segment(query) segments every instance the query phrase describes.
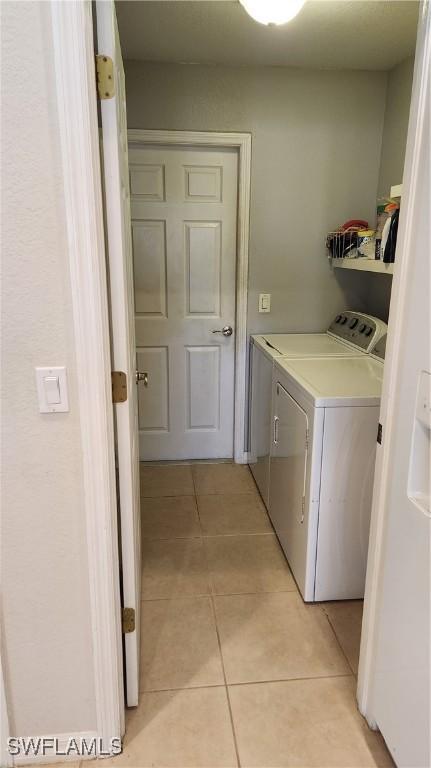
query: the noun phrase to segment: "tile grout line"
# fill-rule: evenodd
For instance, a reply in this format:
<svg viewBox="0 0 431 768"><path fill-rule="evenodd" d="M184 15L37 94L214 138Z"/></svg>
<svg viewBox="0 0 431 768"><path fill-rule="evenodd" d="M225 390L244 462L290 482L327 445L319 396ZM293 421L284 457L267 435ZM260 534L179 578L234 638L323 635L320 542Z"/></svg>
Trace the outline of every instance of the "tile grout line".
<svg viewBox="0 0 431 768"><path fill-rule="evenodd" d="M277 535L271 531L264 531L262 532L243 532L219 534L202 534L178 536L154 537L149 537L143 536L142 541L165 541L190 540L203 538L216 539L222 539L237 537L247 537L247 538L259 536L272 537ZM199 510L197 511L198 517L200 522ZM167 496L162 498L168 498Z"/></svg>
<svg viewBox="0 0 431 768"><path fill-rule="evenodd" d="M142 695L157 693L164 693L184 691L202 690L218 688L224 688L226 687L224 683L210 683L208 684L197 685L189 686L183 686L168 688L157 688L147 689L143 690Z"/></svg>
<svg viewBox="0 0 431 768"><path fill-rule="evenodd" d="M354 677L353 673L341 673L339 674L329 674L317 676L310 676L257 680L251 680L239 682L208 683L200 685L182 686L166 688L155 688L145 689L139 694L140 698L147 694L162 693L185 691L202 690L218 688L230 688L260 685L266 685L286 683L305 682L309 681L347 679Z"/></svg>
<svg viewBox="0 0 431 768"><path fill-rule="evenodd" d="M206 593L199 593L188 595L177 594L167 597L157 597L141 598L141 602L152 602L178 600L187 600L200 599L210 597L231 597L260 596L286 594L297 594L296 589L284 589L260 591L242 592L217 592L212 590L212 584L209 584L210 591Z"/></svg>
<svg viewBox="0 0 431 768"><path fill-rule="evenodd" d="M233 459L186 459L184 460L139 461L140 465L151 468L159 467L182 466L184 467L189 466L211 465L218 464L232 464L234 463Z"/></svg>
<svg viewBox="0 0 431 768"><path fill-rule="evenodd" d="M180 498L190 498L194 495L199 496L211 496L212 499L215 496L253 496L256 498L257 494L253 491L228 491L227 493L224 491L208 491L205 493L157 493L152 496L147 496L141 495L141 500L150 501L148 500L154 501L154 499L172 499L177 497ZM261 502L261 495L257 497Z"/></svg>
<svg viewBox="0 0 431 768"><path fill-rule="evenodd" d="M185 691L202 690L217 688L243 687L248 686L287 683L302 682L322 680L341 679L349 679L355 676L351 673L342 673L338 674L329 674L314 676L308 676L284 678L279 678L260 680L250 680L239 682L235 682L227 683L224 673L225 682L221 683L210 683L199 685L144 689L140 694L141 697L147 694ZM219 646L221 658L222 653ZM222 661L222 667L224 667L223 660Z"/></svg>
<svg viewBox="0 0 431 768"><path fill-rule="evenodd" d="M198 495L196 491L196 486L194 474L192 469L191 471L194 490L194 498L197 515L198 519L200 533L200 537L202 540L202 544L203 542L204 535L203 532L203 526L199 510Z"/></svg>
<svg viewBox="0 0 431 768"><path fill-rule="evenodd" d="M336 631L329 617L324 608L320 606L336 640L337 644L341 651L354 678L358 677L353 669L348 657L339 639Z"/></svg>
<svg viewBox="0 0 431 768"><path fill-rule="evenodd" d="M263 531L261 532L241 532L227 533L207 534L203 534L203 538L218 539L216 538L223 539L235 537L246 537L248 538L261 536L270 537L274 537L277 535L271 531Z"/></svg>
<svg viewBox="0 0 431 768"><path fill-rule="evenodd" d="M217 617L215 608L213 592L213 582L210 567L207 549L202 534L203 553L208 580L208 585L210 592L209 596L211 605L220 658L228 707L231 726L237 764L238 768L241 768L241 765L234 723L232 710L227 682L221 643L217 621ZM201 520L193 470L192 473L193 484L195 489L195 500L201 533L203 534L203 528Z"/></svg>
<svg viewBox="0 0 431 768"><path fill-rule="evenodd" d="M241 763L235 728L231 702L230 698L229 689L227 682L226 674L219 630L217 620L217 616L214 601L214 597L211 593L211 603L213 614L214 622L218 644L224 681L224 685L226 694L231 725L238 768L241 768Z"/></svg>
<svg viewBox="0 0 431 768"><path fill-rule="evenodd" d="M203 497L207 496L211 497L226 496L226 495L233 496L244 496L244 495L256 497L261 501L261 497L254 491L241 490L239 491L231 491L227 492L223 491L208 491L204 493L194 493L196 494L188 493L159 493L151 495L141 495L141 500L149 500L179 497L191 497L194 495Z"/></svg>
<svg viewBox="0 0 431 768"><path fill-rule="evenodd" d="M152 501L165 499L178 498L194 498L196 494L192 493L183 494L185 493L164 493L162 494L156 494L148 496L141 495L141 501Z"/></svg>
<svg viewBox="0 0 431 768"><path fill-rule="evenodd" d="M192 480L193 488L196 503L197 505L197 496L196 487L195 478L192 465L191 467L190 465L190 472Z"/></svg>
<svg viewBox="0 0 431 768"><path fill-rule="evenodd" d="M329 674L314 676L310 676L272 679L262 680L254 680L239 682L233 682L228 684L228 687L241 687L253 685L263 685L285 683L301 682L344 678L349 679L353 677L352 673L348 673L333 674Z"/></svg>

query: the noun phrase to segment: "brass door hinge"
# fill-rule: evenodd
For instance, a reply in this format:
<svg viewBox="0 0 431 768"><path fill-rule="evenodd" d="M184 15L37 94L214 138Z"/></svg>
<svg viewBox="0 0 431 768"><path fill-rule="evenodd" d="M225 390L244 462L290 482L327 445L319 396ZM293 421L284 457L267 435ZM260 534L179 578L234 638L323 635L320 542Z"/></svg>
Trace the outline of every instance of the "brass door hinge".
<svg viewBox="0 0 431 768"><path fill-rule="evenodd" d="M113 98L115 94L114 73L113 61L110 57L103 55L96 55L96 63L97 85L98 95L101 100Z"/></svg>
<svg viewBox="0 0 431 768"><path fill-rule="evenodd" d="M111 371L112 389L112 397L113 403L121 403L127 401L127 377L125 373L121 371Z"/></svg>
<svg viewBox="0 0 431 768"><path fill-rule="evenodd" d="M381 445L382 443L383 432L383 428L381 423L378 424L377 437L377 443Z"/></svg>
<svg viewBox="0 0 431 768"><path fill-rule="evenodd" d="M122 631L124 634L134 632L135 628L135 608L130 608L124 607L122 610Z"/></svg>

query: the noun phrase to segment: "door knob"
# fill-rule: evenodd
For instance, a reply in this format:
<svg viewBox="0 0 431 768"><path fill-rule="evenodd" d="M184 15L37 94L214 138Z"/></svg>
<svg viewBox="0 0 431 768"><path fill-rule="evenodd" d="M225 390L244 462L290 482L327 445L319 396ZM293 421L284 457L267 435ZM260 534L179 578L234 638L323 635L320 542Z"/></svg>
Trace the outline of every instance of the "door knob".
<svg viewBox="0 0 431 768"><path fill-rule="evenodd" d="M223 328L219 330L219 329L212 330L212 334L219 333L227 337L231 336L233 334L233 330L232 327L227 325L223 327Z"/></svg>
<svg viewBox="0 0 431 768"><path fill-rule="evenodd" d="M136 383L143 382L144 386L147 387L148 385L148 373L146 372L136 371Z"/></svg>

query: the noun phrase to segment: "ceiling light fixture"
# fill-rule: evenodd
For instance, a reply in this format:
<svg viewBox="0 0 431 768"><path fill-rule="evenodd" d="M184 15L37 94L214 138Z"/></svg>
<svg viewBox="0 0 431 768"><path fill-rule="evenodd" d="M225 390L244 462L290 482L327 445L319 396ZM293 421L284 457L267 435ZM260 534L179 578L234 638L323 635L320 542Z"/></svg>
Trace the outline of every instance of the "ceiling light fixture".
<svg viewBox="0 0 431 768"><path fill-rule="evenodd" d="M239 0L241 4L252 18L259 23L267 25L282 25L290 21L299 13L306 1L307 0Z"/></svg>

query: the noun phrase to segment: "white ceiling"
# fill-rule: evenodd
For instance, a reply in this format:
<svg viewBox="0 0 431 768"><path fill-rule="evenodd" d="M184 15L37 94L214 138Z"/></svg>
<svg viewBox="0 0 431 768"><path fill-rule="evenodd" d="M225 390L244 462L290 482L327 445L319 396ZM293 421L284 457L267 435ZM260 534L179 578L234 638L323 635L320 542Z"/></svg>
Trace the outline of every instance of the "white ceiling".
<svg viewBox="0 0 431 768"><path fill-rule="evenodd" d="M193 62L228 65L286 66L317 68L373 69L390 69L396 64L414 53L418 12L418 3L414 0L309 0L296 18L283 27L266 27L253 21L236 0L117 0L116 4L121 41L124 58L161 62Z"/></svg>

